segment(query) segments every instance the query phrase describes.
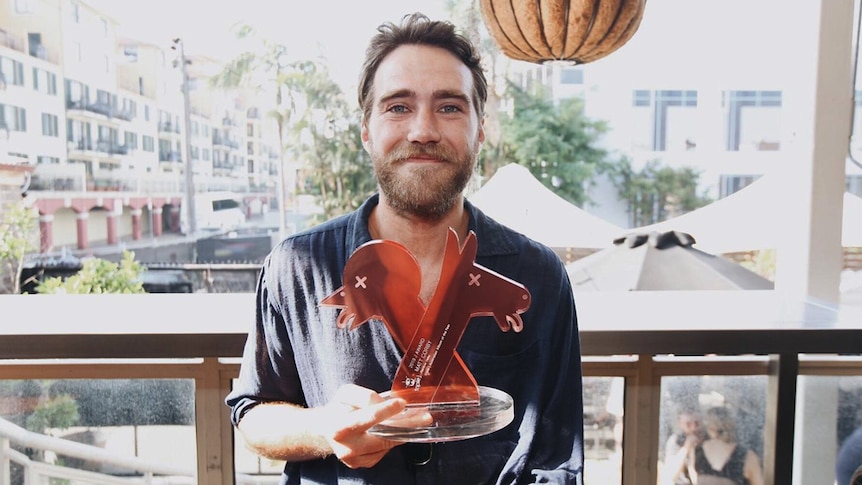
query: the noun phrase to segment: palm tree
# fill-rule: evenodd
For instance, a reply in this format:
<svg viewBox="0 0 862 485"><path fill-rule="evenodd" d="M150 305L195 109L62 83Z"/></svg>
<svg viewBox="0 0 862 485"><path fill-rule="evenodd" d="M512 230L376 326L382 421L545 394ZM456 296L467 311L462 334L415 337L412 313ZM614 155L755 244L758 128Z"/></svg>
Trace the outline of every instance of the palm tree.
<svg viewBox="0 0 862 485"><path fill-rule="evenodd" d="M280 175L279 204L282 209L280 230L283 236L285 218L284 190L286 183L284 160L287 155L302 163L306 169L298 171L293 193L297 195L307 189L320 198L320 203L327 218L354 208L376 188L370 163L359 141L358 109L349 108L339 85L333 81L325 64L316 60L289 60L287 47L258 36L252 27L245 25L237 30L238 39L255 39L259 48L257 52L246 52L229 62L211 81L213 86L228 89L246 88L274 96L273 108L268 114L276 121L280 148Z"/></svg>
<svg viewBox="0 0 862 485"><path fill-rule="evenodd" d="M277 184L277 199L280 213L279 224L279 235L282 239L286 234L286 212L285 193L287 186L285 166L285 135L292 114L295 110L295 100L291 85L291 79L299 68L299 63L289 61L287 47L260 36L251 26L245 24L239 26L236 32L238 40L253 40L256 50L243 52L225 65L221 71L210 79L211 86L226 89L249 89L260 95L273 96L272 109L266 113L276 122L279 147L279 158Z"/></svg>

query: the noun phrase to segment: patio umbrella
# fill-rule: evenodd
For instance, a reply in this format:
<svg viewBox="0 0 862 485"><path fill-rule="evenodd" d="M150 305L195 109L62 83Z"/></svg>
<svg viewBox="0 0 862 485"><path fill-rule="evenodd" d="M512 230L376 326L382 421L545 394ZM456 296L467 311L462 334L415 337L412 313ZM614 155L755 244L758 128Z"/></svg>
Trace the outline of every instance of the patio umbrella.
<svg viewBox="0 0 862 485"><path fill-rule="evenodd" d="M695 240L690 234L676 231L631 234L615 239L612 247L597 252L568 264L566 268L575 291L692 290L712 290L773 289L773 282L728 259L707 253L693 247Z"/></svg>
<svg viewBox="0 0 862 485"><path fill-rule="evenodd" d="M509 164L498 169L495 173L479 190L469 196L469 200L485 213L501 223L527 236L552 248L576 248L597 249L610 247L613 239L624 232L622 228L593 215L564 199L550 190L534 177L527 167L516 164Z"/></svg>

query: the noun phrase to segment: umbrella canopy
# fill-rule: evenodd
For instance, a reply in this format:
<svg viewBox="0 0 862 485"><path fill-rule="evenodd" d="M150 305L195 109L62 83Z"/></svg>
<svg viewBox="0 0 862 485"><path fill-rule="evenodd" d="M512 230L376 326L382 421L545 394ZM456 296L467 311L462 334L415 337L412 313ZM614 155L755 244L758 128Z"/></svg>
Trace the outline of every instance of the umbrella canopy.
<svg viewBox="0 0 862 485"><path fill-rule="evenodd" d="M510 164L498 169L492 177L478 190L468 198L475 205L488 215L503 224L535 240L553 248L583 248L594 249L610 247L613 239L622 233L623 229L589 213L562 198L544 186L526 167L516 164Z"/></svg>
<svg viewBox="0 0 862 485"><path fill-rule="evenodd" d="M772 174L761 177L743 189L703 207L677 217L661 222L633 229L627 232L638 233L677 231L697 235L699 248L713 254L778 248L781 231L782 217L785 211L778 196L780 179ZM862 220L862 198L845 192L843 206L842 247L862 247L862 225L858 221Z"/></svg>
<svg viewBox="0 0 862 485"><path fill-rule="evenodd" d="M714 290L773 289L774 283L730 260L704 252L692 247L695 241L690 234L674 231L661 233L656 232L633 234L613 240L614 246L597 252L568 264L566 268L575 291L688 290Z"/></svg>

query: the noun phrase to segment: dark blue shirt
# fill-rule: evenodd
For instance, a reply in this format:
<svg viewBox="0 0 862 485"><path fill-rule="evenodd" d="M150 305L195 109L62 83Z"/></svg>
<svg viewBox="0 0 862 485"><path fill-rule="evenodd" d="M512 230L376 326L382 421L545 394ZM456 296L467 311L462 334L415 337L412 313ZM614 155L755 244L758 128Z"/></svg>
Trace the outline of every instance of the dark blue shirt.
<svg viewBox="0 0 862 485"><path fill-rule="evenodd" d="M531 306L523 315L523 332L502 332L492 317L474 317L469 323L457 350L480 385L503 390L513 397L515 418L510 425L486 436L432 445L407 444L395 447L373 468L350 470L334 457L285 464L282 484L317 483L432 484L527 483L581 484L583 479L583 414L580 348L573 292L562 262L552 250L492 220L468 202L464 204L470 216L469 229L476 233L478 244L476 263L524 285L531 292ZM390 390L402 353L382 322L373 320L350 331L336 327L339 309L319 306L320 300L342 286L342 272L349 257L360 245L371 240L366 221L378 198L375 194L356 211L291 236L275 247L263 265L258 286L255 326L249 332L238 382L226 400L231 409L231 420L235 426L246 411L260 402L285 401L308 407L324 406L342 384L353 383L381 392Z"/></svg>

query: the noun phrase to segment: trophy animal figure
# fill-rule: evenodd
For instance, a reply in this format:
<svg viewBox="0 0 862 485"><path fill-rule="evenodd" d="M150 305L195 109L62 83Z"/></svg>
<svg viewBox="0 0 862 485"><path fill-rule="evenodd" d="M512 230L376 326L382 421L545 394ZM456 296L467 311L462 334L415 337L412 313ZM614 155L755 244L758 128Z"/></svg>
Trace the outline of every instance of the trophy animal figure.
<svg viewBox="0 0 862 485"><path fill-rule="evenodd" d="M479 402L478 384L455 349L473 316L493 316L502 331L522 331L523 323L520 315L530 307L530 294L522 285L474 262L478 244L474 233L470 231L463 248L459 248L457 233L450 227L440 280L427 308L420 301L421 271L415 258L403 245L387 240L375 240L360 246L347 262L343 275L343 286L322 300L319 305L343 308L336 321L339 327L353 329L373 318L381 319L404 354L393 382L392 393L407 400L408 404L438 404Z"/></svg>

